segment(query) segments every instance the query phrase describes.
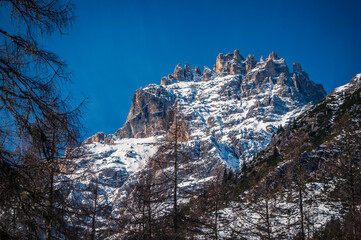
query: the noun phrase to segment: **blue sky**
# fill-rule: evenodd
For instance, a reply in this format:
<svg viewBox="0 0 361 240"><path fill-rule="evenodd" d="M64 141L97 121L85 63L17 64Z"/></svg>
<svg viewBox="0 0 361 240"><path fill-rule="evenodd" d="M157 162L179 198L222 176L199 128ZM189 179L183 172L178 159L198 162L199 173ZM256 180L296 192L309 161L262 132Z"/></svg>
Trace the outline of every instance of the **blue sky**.
<svg viewBox="0 0 361 240"><path fill-rule="evenodd" d="M108 134L113 133L124 124L130 107L133 94L136 89L151 83L160 83L161 77L172 73L176 64L188 62L192 68L199 65L202 71L204 65L213 67L218 53L226 53L238 48L244 57L251 53L255 55L258 60L260 56L267 56L272 50L285 59L291 69L293 61L298 61L314 82L322 84L327 92L340 85L347 83L351 77L361 71L361 1L275 1L241 1L192 1L184 0L180 1L90 0L74 0L76 18L67 35L57 36L44 44L66 60L72 73L73 81L70 91L76 102L84 95L89 98L83 121L88 131L88 136L102 130Z"/></svg>

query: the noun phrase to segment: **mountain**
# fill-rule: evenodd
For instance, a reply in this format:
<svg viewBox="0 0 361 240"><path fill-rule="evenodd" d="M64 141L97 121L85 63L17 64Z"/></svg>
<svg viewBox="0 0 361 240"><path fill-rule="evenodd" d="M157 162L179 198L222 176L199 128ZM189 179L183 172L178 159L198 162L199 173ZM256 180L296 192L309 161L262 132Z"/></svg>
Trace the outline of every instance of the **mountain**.
<svg viewBox="0 0 361 240"><path fill-rule="evenodd" d="M264 203L266 198L269 204L267 211L272 212L267 221L271 222L272 228L270 235L277 239L289 239L301 234L300 215L300 206L302 206L304 221L304 233L308 238L323 239L353 239L361 234L361 213L357 210L361 200L361 74L356 74L349 83L334 90L319 103L300 115L290 124L284 128L280 128L274 136L267 147L259 153L255 159L244 169L243 174L237 185L238 190L231 190L248 200L242 202L236 201L228 205L222 212L225 219L236 219L232 224L239 232L243 232L247 239L258 239L261 233L266 234L267 230L251 231L249 230L259 224L265 225L266 221L260 221L265 215L266 209ZM230 235L230 231L225 225L223 235ZM246 212L234 211L234 209L246 209ZM245 218L249 222L244 225Z"/></svg>
<svg viewBox="0 0 361 240"><path fill-rule="evenodd" d="M155 155L162 144L174 122L174 113L178 113L181 129L182 141L191 151L190 161L193 170L180 179L182 188L194 191L200 185L204 184L215 176L220 166L237 172L249 165L257 153L266 148L279 127L287 125L327 95L320 84L315 84L302 69L300 63L294 63L291 73L284 59L272 52L265 61L262 57L258 63L253 55L243 58L237 49L233 53L219 54L212 70L205 66L202 74L198 66L193 69L186 63L183 69L179 63L172 74L162 78L160 85L152 84L136 90L126 122L116 133L108 135L100 132L85 140L82 146L72 151L81 156L76 162L75 170L69 178L74 179L75 185L84 190L89 183L96 184L103 196L103 205L111 206L113 215L119 214L120 202L127 200L139 173L146 168L148 159ZM81 194L73 194L73 198Z"/></svg>
<svg viewBox="0 0 361 240"><path fill-rule="evenodd" d="M360 157L360 145L361 141L355 139L360 138L361 128L361 103L360 99L361 93L361 74L357 74L351 79L349 83L335 89L320 102L298 117L290 124L287 127L279 129L265 149L260 152L257 158L252 164L254 166L269 162L269 158L273 156L275 148L279 154L278 161L283 160L287 160L284 164L288 162L293 162L301 158L306 159L316 166L310 167L309 171L322 171L323 175L333 176L333 172L329 168L328 162L337 162L343 158L347 158L346 154L353 150L353 157Z"/></svg>
<svg viewBox="0 0 361 240"><path fill-rule="evenodd" d="M253 55L249 55L245 60L236 49L233 53L219 54L213 69L204 66L203 74L197 66L194 70L186 63L183 70L179 63L175 68L174 73L162 78L160 85L151 84L136 91L132 100L132 105L125 124L115 134L109 135L98 133L84 141L82 148L101 162L91 163L100 166L98 170L110 172L107 177L111 178L122 179L116 186L121 186L125 177L137 172L137 166L141 166L154 152L157 147L157 139L164 135L172 124L173 108L177 103L179 113L185 123L184 134L188 143L196 149L194 157L204 168L201 178L209 176L213 168L220 164L224 164L232 169L237 171L245 164L251 161L255 154L266 147L279 126L285 126L300 114L322 99L326 94L322 86L311 81L307 73L303 71L299 63L294 63L292 74L287 66L285 60L279 57L273 52L264 60L257 62ZM152 151L146 147L151 146Z"/></svg>
<svg viewBox="0 0 361 240"><path fill-rule="evenodd" d="M283 59L273 52L264 60L257 62L251 54L245 59L236 51L224 55L220 53L212 70L205 66L202 74L198 66L193 69L186 63L183 69L178 63L173 73L162 78L160 84L151 84L135 92L126 122L116 133L108 135L100 132L86 139L81 146L68 152L69 156L76 156L70 175L65 176L75 187L67 198L86 204L85 209L93 209L93 219L97 224L97 235L111 239L136 238L147 231L147 224L160 231L146 234L168 238L173 231L168 221L179 214L184 217L180 223L198 239L207 239L215 234L221 239L295 238L301 238L307 234L308 238L328 239L335 234L335 229L342 227L341 235L354 236L358 233L358 200L361 195L360 143L361 123L361 74L356 75L349 83L334 90L327 96L321 85L315 84L302 69L299 63L294 63L292 74ZM180 154L186 156L186 162L180 162L176 168L172 168L176 145ZM180 212L173 216L173 195L177 190ZM145 209L149 210L148 220L144 220ZM177 167L177 181L172 180ZM176 142L170 142L172 135L176 136ZM123 224L119 230L119 221Z"/></svg>

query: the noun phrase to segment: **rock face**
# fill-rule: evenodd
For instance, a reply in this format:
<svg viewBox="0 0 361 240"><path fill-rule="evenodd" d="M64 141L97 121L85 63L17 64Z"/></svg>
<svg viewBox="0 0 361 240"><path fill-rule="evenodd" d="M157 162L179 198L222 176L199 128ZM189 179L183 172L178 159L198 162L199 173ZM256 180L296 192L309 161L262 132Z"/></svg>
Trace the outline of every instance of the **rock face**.
<svg viewBox="0 0 361 240"><path fill-rule="evenodd" d="M123 127L116 132L114 136L118 138L139 138L151 136L156 135L161 132L167 130L170 122L171 122L171 109L173 105L176 98L163 87L148 89L146 90L141 88L137 90L133 97L132 102L131 108L128 115L126 122Z"/></svg>
<svg viewBox="0 0 361 240"><path fill-rule="evenodd" d="M203 72L202 76L201 76L200 80L205 82L206 81L210 80L212 78L213 74L212 70L209 68L205 66Z"/></svg>
<svg viewBox="0 0 361 240"><path fill-rule="evenodd" d="M114 135L112 134L106 135L106 134L102 132L99 132L94 135L90 137L83 141L82 146L83 144L83 146L87 144L95 143L110 144L108 145L114 144Z"/></svg>
<svg viewBox="0 0 361 240"><path fill-rule="evenodd" d="M232 53L218 55L213 70L205 66L202 73L199 67L193 69L186 63L183 70L180 64L176 66L174 73L162 78L160 85L152 84L136 90L126 122L113 136L98 133L84 141L81 147L75 150L86 157L76 160L80 175L84 167L89 168L92 176L86 176L84 180L77 180L82 187L90 179L96 179L100 183L99 188L107 197L107 201L117 203L124 200L131 190L132 183L137 181L138 173L144 169L149 158L155 155L174 123L174 112L179 114L180 140L183 145L192 150L189 157L192 165L196 169L189 172L185 178L180 179L180 185L185 188L205 183L215 175L220 165L238 171L253 161L255 156L269 144L278 127L287 125L294 119L326 96L323 86L313 83L299 65L295 64L291 74L284 60L272 52L265 61L257 62L253 55L249 55L245 60L237 50ZM113 208L114 215L120 209Z"/></svg>
<svg viewBox="0 0 361 240"><path fill-rule="evenodd" d="M257 62L254 56L255 55L248 55L245 61L245 68L247 73L249 72L256 66Z"/></svg>
<svg viewBox="0 0 361 240"><path fill-rule="evenodd" d="M234 53L229 53L225 55L221 54L218 55L215 66L213 70L213 71L217 73L218 76L235 75L237 74L244 73L244 64L241 62L245 59L240 55L239 50L235 50Z"/></svg>
<svg viewBox="0 0 361 240"><path fill-rule="evenodd" d="M195 73L199 75L201 75L202 74L199 67L197 65L195 68Z"/></svg>
<svg viewBox="0 0 361 240"><path fill-rule="evenodd" d="M119 195L129 190L128 185L137 178L137 173L143 169L147 159L154 155L173 124L175 108L179 114L181 130L181 140L188 148L192 149L191 158L198 170L188 173L189 179L183 179L182 186L187 187L195 178L202 182L214 175L219 166L225 166L237 171L253 161L254 156L267 146L280 125L284 126L323 98L326 94L321 85L316 84L310 80L307 74L296 63L293 73L290 73L285 61L272 52L265 61L257 62L254 56L249 54L245 60L237 50L232 53L218 55L214 69L204 67L203 74L197 66L194 70L186 63L183 70L179 63L175 68L174 73L162 78L160 85L152 84L136 90L126 122L115 134L107 136L103 133L99 133L87 139L79 151L89 153L89 157L79 163L80 167L86 163L92 167L108 192L115 191L115 185Z"/></svg>
<svg viewBox="0 0 361 240"><path fill-rule="evenodd" d="M101 132L99 132L94 135L90 137L83 142L83 144L90 144L95 142L100 143L104 143L104 141L106 137L105 133Z"/></svg>
<svg viewBox="0 0 361 240"><path fill-rule="evenodd" d="M193 80L193 76L192 69L191 69L189 64L187 63L185 63L184 70L184 77L185 81L191 81Z"/></svg>
<svg viewBox="0 0 361 240"><path fill-rule="evenodd" d="M185 78L183 70L180 64L178 64L175 68L174 72L174 76L173 74L175 80L178 81L183 81Z"/></svg>
<svg viewBox="0 0 361 240"><path fill-rule="evenodd" d="M163 135L169 128L172 121L172 109L177 101L182 115L186 120L189 130L189 138L192 142L199 139L210 138L206 141L199 140L201 146L211 149L215 146L222 146L223 151L227 151L227 157L218 155L217 157L233 168L238 169L245 162L250 161L255 154L266 146L279 125L285 125L309 106L320 101L326 94L322 86L311 81L298 63L293 63L293 73L289 73L285 60L272 52L265 61L257 62L254 56L249 54L245 60L236 49L233 53L219 54L213 70L205 66L202 74L197 66L193 71L187 62L182 70L180 63L176 67L173 74L162 78L160 85L151 84L144 88L138 89L133 96L132 105L125 124L110 139L114 140L128 138L143 138ZM102 142L108 138L102 134L97 134L83 143Z"/></svg>
<svg viewBox="0 0 361 240"><path fill-rule="evenodd" d="M299 72L297 73L302 73L302 69L300 63L296 62L294 62L293 65L293 71L294 73Z"/></svg>
<svg viewBox="0 0 361 240"><path fill-rule="evenodd" d="M271 60L279 60L280 59L278 55L273 51L273 52L269 54L268 59Z"/></svg>
<svg viewBox="0 0 361 240"><path fill-rule="evenodd" d="M303 198L307 205L308 212L318 216L313 218L321 228L327 227L328 223L337 218L346 222L352 192L360 191L360 187L350 187L349 179L360 179L361 151L361 74L357 74L348 84L336 89L320 102L302 114L294 121L286 127L278 130L267 147L258 154L241 177L249 186L241 196L256 207L244 204L227 208L222 214L225 219L237 219L238 215L243 215L237 220L232 220L233 227L238 220L238 228L239 232L245 232L251 228L244 227L244 215L255 216L260 208L266 209L263 201L256 201L265 195L265 186L277 199L277 206L274 212L279 211L283 213L288 212L283 220L280 213L277 217L277 221L272 226L273 232L278 234L280 229L284 229L283 223L289 221L291 212L298 208L298 202L290 202L290 196L299 196L297 185L292 181L301 167L305 182L303 186L304 192ZM299 232L299 225L290 225L285 229L286 233L278 236L272 235L273 239L295 239L295 235ZM234 214L234 209L248 209L240 214ZM249 239L259 239L260 233L245 238Z"/></svg>
<svg viewBox="0 0 361 240"><path fill-rule="evenodd" d="M306 175L311 177L308 181L321 179L332 182L340 169L336 166L348 159L348 154L351 154L354 162L361 163L361 78L361 73L353 77L349 83L334 90L325 98L320 102L302 115L294 122L276 133L270 143L258 156L254 164L258 166L258 171L261 172L263 167L267 167L267 160L273 155L276 148L279 154L278 162L283 162L280 166L274 169L269 175L268 179L275 184L281 184L285 177L292 172L294 167L300 157L304 162L303 168Z"/></svg>

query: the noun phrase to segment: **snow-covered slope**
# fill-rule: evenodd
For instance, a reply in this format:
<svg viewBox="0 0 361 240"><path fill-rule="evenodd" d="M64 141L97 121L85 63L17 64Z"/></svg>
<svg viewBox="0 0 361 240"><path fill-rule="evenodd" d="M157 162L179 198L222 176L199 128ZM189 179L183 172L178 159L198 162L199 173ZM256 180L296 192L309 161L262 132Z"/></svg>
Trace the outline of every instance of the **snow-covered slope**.
<svg viewBox="0 0 361 240"><path fill-rule="evenodd" d="M333 90L329 95L332 96L342 95L341 96L348 94L346 93L351 93L357 90L361 87L361 73L357 74L350 80L350 82Z"/></svg>
<svg viewBox="0 0 361 240"><path fill-rule="evenodd" d="M224 163L236 171L245 163L250 162L255 154L266 147L278 127L285 125L315 103L322 99L325 95L323 88L309 80L307 74L303 71L298 63L294 63L294 71L290 74L284 59L280 59L275 53L271 53L268 58L257 63L251 54L245 60L236 49L235 53L224 55L220 54L213 71L206 67L201 75L198 67L192 71L187 63L184 70L178 65L175 70L174 74L162 79L162 85L151 84L143 88L138 89L132 100L132 105L126 124L113 135L89 138L84 143L84 147L92 149L101 156L103 150L110 148L131 151L123 144L118 144L120 140L132 142L131 138L151 137L164 134L168 129L172 120L172 107L177 103L181 117L186 120L190 142L199 150L198 158L212 162L209 158ZM132 164L128 164L128 159L120 156L117 160L124 163L124 170L128 172L135 172L137 168ZM140 157L143 153L138 153Z"/></svg>
<svg viewBox="0 0 361 240"><path fill-rule="evenodd" d="M284 59L278 57L273 51L265 61L257 62L251 54L245 60L237 50L226 55L220 54L213 70L205 67L202 74L197 66L193 71L187 63L183 69L179 64L172 75L162 78L160 85L152 84L137 90L132 100L132 105L126 123L113 135L107 136L103 133L98 133L84 141L83 145L79 148L85 157L77 161L80 173L85 166L90 169L99 180L107 195L124 195L129 182L136 178L138 171L142 170L148 158L152 156L157 150L161 141L172 124L175 106L177 106L180 117L185 125L186 144L192 151L192 161L197 170L181 181L194 183L194 179L200 182L204 179L210 179L217 167L223 165L237 171L250 162L256 154L267 146L279 126L285 126L296 117L322 99L326 94L321 85L314 84L298 63L293 63L293 72L290 73Z"/></svg>
<svg viewBox="0 0 361 240"><path fill-rule="evenodd" d="M247 199L241 203L235 201L236 207L229 204L223 211L222 218L227 219L233 219L234 226L224 225L223 234L229 237L232 229L236 229L245 239L259 239L260 234L266 232L261 228L253 232L255 223L265 226L264 216L265 210L265 199L270 200L270 210L271 215L272 234L275 239L292 239L300 230L300 218L289 216L301 216L293 213L299 207L295 206L295 202L299 204L299 198L304 202L302 208L307 220L307 224L312 225L312 229L307 227L305 231L309 237L319 231L335 227L326 225L331 219L339 221L349 225L356 221L352 219L348 220L346 216L350 213L350 206L355 192L359 191L350 186L355 181L360 182L361 142L361 74L356 74L349 83L335 89L324 99L300 116L289 125L274 135L270 143L256 158L245 172L239 185L249 185L242 195ZM302 188L303 198L299 195ZM361 202L355 203L359 207Z"/></svg>
<svg viewBox="0 0 361 240"><path fill-rule="evenodd" d="M79 172L91 170L89 171L96 173L96 176L103 179L105 184L114 188L118 188L121 186L131 173L136 172L144 167L145 161L157 151L157 146L154 144L158 142L156 137L151 137L145 138L118 139L111 144L105 144L97 142L83 146L83 150L86 154L86 158L82 158L79 160L77 168Z"/></svg>

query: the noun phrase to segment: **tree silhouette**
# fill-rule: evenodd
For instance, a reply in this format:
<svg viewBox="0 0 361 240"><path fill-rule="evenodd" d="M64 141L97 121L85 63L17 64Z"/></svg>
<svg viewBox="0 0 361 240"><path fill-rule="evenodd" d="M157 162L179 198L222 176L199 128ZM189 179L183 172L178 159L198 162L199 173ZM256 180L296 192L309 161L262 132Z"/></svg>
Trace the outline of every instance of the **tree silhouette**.
<svg viewBox="0 0 361 240"><path fill-rule="evenodd" d="M0 110L1 115L0 130L0 211L8 212L11 208L12 216L10 221L6 214L0 214L0 234L20 238L35 238L44 237L48 239L55 237L72 235L64 217L66 213L64 194L66 190L61 188L58 182L62 164L67 164L63 156L66 148L76 145L80 136L81 130L80 118L81 114L80 107L72 108L69 99L62 91L62 86L71 79L66 69L66 64L56 54L41 48L38 43L45 36L50 36L57 32L62 33L65 28L71 25L73 16L72 5L70 1L22 0L9 0L0 2L0 7L9 13L10 19L8 29L3 25L0 29Z"/></svg>

